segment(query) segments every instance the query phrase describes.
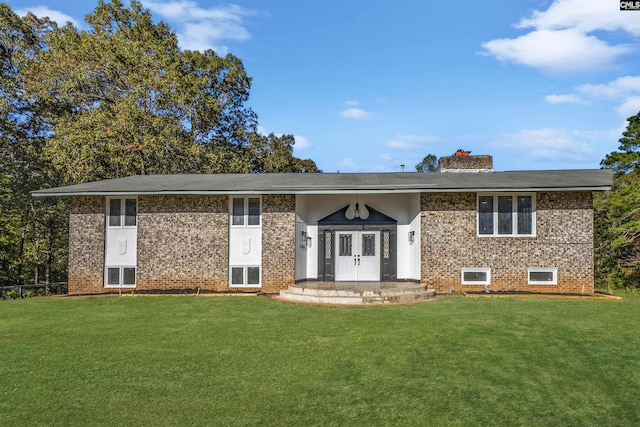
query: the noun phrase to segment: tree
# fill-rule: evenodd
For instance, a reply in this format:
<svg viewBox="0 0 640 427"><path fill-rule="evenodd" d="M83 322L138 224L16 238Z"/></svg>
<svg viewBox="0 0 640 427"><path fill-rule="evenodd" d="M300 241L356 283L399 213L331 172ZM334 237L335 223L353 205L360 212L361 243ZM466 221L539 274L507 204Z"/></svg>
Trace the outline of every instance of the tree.
<svg viewBox="0 0 640 427"><path fill-rule="evenodd" d="M231 55L221 58L212 51L200 52L180 51L176 37L164 23L154 23L149 12L136 0L127 8L118 0L108 3L101 1L93 13L86 16L89 30L78 30L69 24L47 34L46 41L48 48L27 72L39 77L30 81L29 90L50 108L45 112L54 132L47 144L47 154L61 173L65 182L74 183L136 174L245 171L239 164L240 148L249 142L247 135L255 130L257 116L243 104L248 99L250 83L240 60Z"/></svg>
<svg viewBox="0 0 640 427"><path fill-rule="evenodd" d="M283 135L279 137L272 133L266 136L255 133L250 136L251 142L248 148L251 152L247 154L252 160L252 168L253 172L264 172L268 173L281 172L297 173L302 172L320 172L316 165L312 160L308 159L303 160L296 158L292 155L295 139L293 135Z"/></svg>
<svg viewBox="0 0 640 427"><path fill-rule="evenodd" d="M23 19L12 12L8 5L0 3L0 209L2 213L0 221L0 283L33 281L42 278L46 281L60 279L65 275L66 265L66 207L63 200L33 200L28 193L35 189L58 184L50 173L49 162L42 155L50 129L42 117L42 105L33 98L28 90L29 75L25 73L29 62L37 60L45 49L42 39L44 34L54 29L56 25L45 19L41 20L30 14Z"/></svg>
<svg viewBox="0 0 640 427"><path fill-rule="evenodd" d="M620 144L618 148L619 151L615 151L607 155L601 163L602 166L613 170L614 176L618 177L638 171L640 167L640 113L628 118L628 124L625 131L623 131L623 136L619 140Z"/></svg>
<svg viewBox="0 0 640 427"><path fill-rule="evenodd" d="M173 173L274 172L299 172L318 171L314 161L297 159L292 154L295 141L292 136L261 135L257 133L257 116L247 105L251 82L240 59L232 55L220 57L212 50L198 52L179 49L175 35L164 22L155 23L149 12L136 0L126 8L121 0L101 1L86 18L87 30L79 30L70 24L60 27L46 18L40 19L31 14L21 19L6 4L0 3L0 210L0 282L32 281L42 277L53 280L66 276L67 207L64 200L30 198L29 192L38 189L138 174Z"/></svg>
<svg viewBox="0 0 640 427"><path fill-rule="evenodd" d="M607 155L601 163L604 168L611 169L614 175L614 182L610 192L596 197L595 204L596 248L596 264L598 280L606 287L640 287L640 113L627 119L628 125L622 136L618 150Z"/></svg>
<svg viewBox="0 0 640 427"><path fill-rule="evenodd" d="M422 161L415 166L417 172L436 172L437 170L438 160L436 156L432 154L429 154L424 157Z"/></svg>
<svg viewBox="0 0 640 427"><path fill-rule="evenodd" d="M101 1L93 13L86 16L89 30L81 31L69 25L47 34L48 49L28 71L40 78L32 80L29 88L43 104L50 106L47 118L54 132L48 142L46 152L67 183L73 183L138 174L169 173L205 173L282 171L283 167L265 166L264 159L253 157L266 147L271 147L281 158L280 163L291 163L296 161L287 145L294 141L257 135L257 115L244 104L248 99L251 82L240 60L231 54L221 58L212 50L201 52L180 50L174 33L162 22L154 23L149 12L136 0L127 8L118 0L109 3Z"/></svg>

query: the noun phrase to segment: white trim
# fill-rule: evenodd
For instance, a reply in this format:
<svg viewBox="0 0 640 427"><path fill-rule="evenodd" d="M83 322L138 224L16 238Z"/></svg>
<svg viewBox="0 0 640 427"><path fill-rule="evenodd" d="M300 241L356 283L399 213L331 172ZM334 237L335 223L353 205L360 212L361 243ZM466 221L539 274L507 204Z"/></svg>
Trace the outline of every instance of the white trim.
<svg viewBox="0 0 640 427"><path fill-rule="evenodd" d="M502 238L506 237L529 238L535 238L537 234L537 193L528 191L526 192L500 192L476 193L476 236L480 238ZM511 210L512 218L512 234L499 234L497 229L498 223L498 198L501 196L507 196L512 197L512 206ZM519 196L530 196L532 205L531 222L531 234L518 234L517 230L518 222L518 207L517 205ZM480 234L480 225L479 198L484 197L493 197L493 234Z"/></svg>
<svg viewBox="0 0 640 427"><path fill-rule="evenodd" d="M528 267L527 272L527 279L529 285L557 285L557 267ZM552 273L552 281L531 281L531 272L548 272Z"/></svg>
<svg viewBox="0 0 640 427"><path fill-rule="evenodd" d="M489 285L491 282L491 268L470 267L461 269L461 284L476 285ZM468 272L475 272L486 273L486 280L482 281L465 281L464 276Z"/></svg>

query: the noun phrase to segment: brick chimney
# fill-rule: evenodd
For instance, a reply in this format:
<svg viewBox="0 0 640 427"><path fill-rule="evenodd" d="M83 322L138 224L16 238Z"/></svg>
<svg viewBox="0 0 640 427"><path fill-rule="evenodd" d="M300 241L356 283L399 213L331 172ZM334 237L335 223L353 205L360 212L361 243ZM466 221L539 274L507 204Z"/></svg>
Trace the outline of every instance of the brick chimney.
<svg viewBox="0 0 640 427"><path fill-rule="evenodd" d="M493 158L489 155L476 155L472 156L466 151L458 150L454 155L441 157L438 162L437 172L450 173L472 173L493 172Z"/></svg>

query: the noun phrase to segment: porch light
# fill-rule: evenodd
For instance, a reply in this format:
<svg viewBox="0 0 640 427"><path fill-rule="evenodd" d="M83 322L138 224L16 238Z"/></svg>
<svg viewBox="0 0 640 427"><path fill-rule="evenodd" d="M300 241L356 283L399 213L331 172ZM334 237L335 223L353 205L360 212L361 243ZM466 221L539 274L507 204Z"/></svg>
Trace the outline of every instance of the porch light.
<svg viewBox="0 0 640 427"><path fill-rule="evenodd" d="M307 247L308 248L310 248L312 244L312 238L308 234L306 231L301 231L301 243Z"/></svg>
<svg viewBox="0 0 640 427"><path fill-rule="evenodd" d="M408 239L410 243L413 243L415 240L415 231L411 231L409 232L408 233Z"/></svg>

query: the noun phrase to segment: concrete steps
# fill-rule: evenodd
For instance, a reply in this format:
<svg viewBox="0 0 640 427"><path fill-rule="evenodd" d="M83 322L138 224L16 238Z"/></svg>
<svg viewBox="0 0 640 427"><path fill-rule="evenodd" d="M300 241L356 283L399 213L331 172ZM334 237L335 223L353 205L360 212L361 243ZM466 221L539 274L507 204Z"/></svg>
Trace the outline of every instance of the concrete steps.
<svg viewBox="0 0 640 427"><path fill-rule="evenodd" d="M297 284L279 292L279 298L288 301L315 304L346 305L367 304L410 303L423 301L435 297L435 290L429 290L423 285L414 283L400 282L389 283L383 282L314 282Z"/></svg>

